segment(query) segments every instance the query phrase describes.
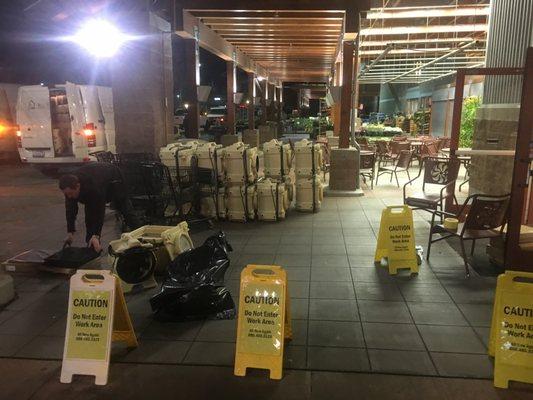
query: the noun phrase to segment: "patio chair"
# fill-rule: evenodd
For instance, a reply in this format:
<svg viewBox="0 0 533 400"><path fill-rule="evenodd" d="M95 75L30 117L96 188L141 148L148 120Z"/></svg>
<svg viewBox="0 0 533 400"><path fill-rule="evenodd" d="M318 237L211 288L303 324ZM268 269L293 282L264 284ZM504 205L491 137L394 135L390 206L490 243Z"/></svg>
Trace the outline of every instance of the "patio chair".
<svg viewBox="0 0 533 400"><path fill-rule="evenodd" d="M494 196L476 194L468 197L457 214L440 211L434 211L432 217L427 252L427 260L429 260L432 242L433 243L452 237L459 237L462 256L465 268L466 276L469 276L469 266L464 244L465 241L472 240L470 255L474 253L476 240L500 237L503 237L503 232L506 221L510 197L510 195ZM438 213L441 216L449 216L460 220L457 230L452 230L445 228L443 224L439 224L435 225L435 218ZM436 239L432 239L434 234L439 234L443 236Z"/></svg>
<svg viewBox="0 0 533 400"><path fill-rule="evenodd" d="M373 154L360 154L360 174L363 180L366 185L366 178L368 177L371 185L371 189L373 189L373 184L375 172L375 168L376 154L372 153Z"/></svg>
<svg viewBox="0 0 533 400"><path fill-rule="evenodd" d="M439 152L437 147L437 143L434 141L427 141L421 146L419 154L415 155L420 165L422 165L424 160L427 158L435 157L439 157Z"/></svg>
<svg viewBox="0 0 533 400"><path fill-rule="evenodd" d="M457 179L460 163L459 159L453 158L425 158L417 176L405 184L403 188L403 194L404 204L416 209L422 209L431 212L438 210L443 210L445 200L450 197L457 203L456 195L452 190ZM407 196L406 188L422 176L423 171L422 191ZM431 189L437 187L437 192Z"/></svg>
<svg viewBox="0 0 533 400"><path fill-rule="evenodd" d="M408 152L411 148L411 147L410 143L406 141L401 142L397 141L393 141L390 145L390 150L391 158L394 162L398 159L401 152L407 150Z"/></svg>
<svg viewBox="0 0 533 400"><path fill-rule="evenodd" d="M412 156L412 152L409 150L402 150L397 160L396 165L392 166L382 166L378 164L378 169L376 179L376 186L378 183L379 176L386 173L390 174L390 182L392 182L393 175L395 177L398 187L400 187L397 172L406 172L409 180L411 180L408 169Z"/></svg>
<svg viewBox="0 0 533 400"><path fill-rule="evenodd" d="M386 162L391 160L391 154L388 141L383 140L378 140L375 142L377 146L377 155L378 159L382 162Z"/></svg>

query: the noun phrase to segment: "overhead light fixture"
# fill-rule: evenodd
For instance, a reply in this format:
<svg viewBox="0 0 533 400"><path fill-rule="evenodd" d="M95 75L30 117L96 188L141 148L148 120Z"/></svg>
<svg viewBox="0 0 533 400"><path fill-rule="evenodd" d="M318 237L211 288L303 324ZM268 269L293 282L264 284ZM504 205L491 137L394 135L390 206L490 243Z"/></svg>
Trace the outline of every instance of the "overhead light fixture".
<svg viewBox="0 0 533 400"><path fill-rule="evenodd" d="M214 97L214 101L221 101L221 98L219 97Z"/></svg>
<svg viewBox="0 0 533 400"><path fill-rule="evenodd" d="M111 23L102 19L96 19L85 22L85 23L71 39L97 58L107 58L113 56L128 39L127 36Z"/></svg>
<svg viewBox="0 0 533 400"><path fill-rule="evenodd" d="M184 103L184 108L187 109L189 108L189 104L188 103Z"/></svg>

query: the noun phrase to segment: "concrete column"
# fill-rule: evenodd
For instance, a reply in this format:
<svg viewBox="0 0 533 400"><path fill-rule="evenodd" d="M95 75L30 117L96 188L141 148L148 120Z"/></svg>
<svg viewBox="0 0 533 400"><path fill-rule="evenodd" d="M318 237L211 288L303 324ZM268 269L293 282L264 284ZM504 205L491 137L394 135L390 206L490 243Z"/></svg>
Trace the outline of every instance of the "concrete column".
<svg viewBox="0 0 533 400"><path fill-rule="evenodd" d="M265 125L267 121L267 98L268 94L267 89L268 84L266 79L265 79L260 82L261 92L261 97L260 101L261 111L260 123L261 125Z"/></svg>
<svg viewBox="0 0 533 400"><path fill-rule="evenodd" d="M185 120L185 136L189 138L199 138L199 115L198 92L198 85L200 84L199 65L199 49L197 41L194 39L184 39L184 50L185 72L183 79L183 100L184 104L187 104L187 114Z"/></svg>
<svg viewBox="0 0 533 400"><path fill-rule="evenodd" d="M116 145L118 153L143 152L158 153L160 147L165 145L172 136L173 132L173 82L172 51L170 27L169 23L151 13L139 11L125 14L120 29L130 34L142 36L141 40L130 42L121 49L111 64L111 70L116 136Z"/></svg>
<svg viewBox="0 0 533 400"><path fill-rule="evenodd" d="M234 96L236 92L236 65L234 61L226 61L227 77L227 116L226 120L227 126L227 134L231 135L235 134L235 103Z"/></svg>
<svg viewBox="0 0 533 400"><path fill-rule="evenodd" d="M281 85L280 87L276 88L277 112L277 116L276 114L277 119L278 135L278 137L281 137L283 133L282 124L282 95L283 89Z"/></svg>
<svg viewBox="0 0 533 400"><path fill-rule="evenodd" d="M247 75L248 80L247 84L248 98L249 102L247 107L248 115L248 129L255 129L255 74L251 72L248 72Z"/></svg>
<svg viewBox="0 0 533 400"><path fill-rule="evenodd" d="M340 121L339 148L349 148L350 142L350 134L353 100L352 92L353 88L354 53L355 43L351 41L343 42L343 50L342 81L341 98Z"/></svg>

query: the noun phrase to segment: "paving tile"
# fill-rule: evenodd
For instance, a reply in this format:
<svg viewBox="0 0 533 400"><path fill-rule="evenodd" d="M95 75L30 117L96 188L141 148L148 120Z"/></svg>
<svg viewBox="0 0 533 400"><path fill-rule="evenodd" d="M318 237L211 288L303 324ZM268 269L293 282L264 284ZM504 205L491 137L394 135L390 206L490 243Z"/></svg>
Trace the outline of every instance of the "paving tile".
<svg viewBox="0 0 533 400"><path fill-rule="evenodd" d="M380 267L379 266L374 268L352 268L352 273L353 279L355 283L361 282L374 283L383 282L387 283L391 283L395 282L395 277L391 276L386 268Z"/></svg>
<svg viewBox="0 0 533 400"><path fill-rule="evenodd" d="M288 280L289 282L298 281L309 281L311 277L311 268L309 267L285 267L285 272L286 270Z"/></svg>
<svg viewBox="0 0 533 400"><path fill-rule="evenodd" d="M417 302L452 302L451 298L440 283L422 283L414 282L412 283L400 284L399 287L406 301Z"/></svg>
<svg viewBox="0 0 533 400"><path fill-rule="evenodd" d="M13 356L26 344L31 341L33 336L25 335L5 335L1 334L0 337L0 357L9 357Z"/></svg>
<svg viewBox="0 0 533 400"><path fill-rule="evenodd" d="M486 327L473 327L474 330L485 346L486 347L488 348L489 344L490 334L490 328Z"/></svg>
<svg viewBox="0 0 533 400"><path fill-rule="evenodd" d="M368 300L375 300L398 301L403 301L403 298L396 284L378 283L362 283L356 282L354 285L357 299Z"/></svg>
<svg viewBox="0 0 533 400"><path fill-rule="evenodd" d="M290 308L291 318L298 319L307 320L309 313L309 299L305 298L291 298L290 303Z"/></svg>
<svg viewBox="0 0 533 400"><path fill-rule="evenodd" d="M344 256L346 255L346 247L343 242L342 244L314 244L311 248L312 253L319 256L323 255Z"/></svg>
<svg viewBox="0 0 533 400"><path fill-rule="evenodd" d="M315 267L311 269L311 281L320 282L352 282L351 272L349 268L327 268Z"/></svg>
<svg viewBox="0 0 533 400"><path fill-rule="evenodd" d="M476 335L472 328L468 327L451 326L419 325L418 329L429 351L433 352L466 353L478 353L485 354L486 350L484 345Z"/></svg>
<svg viewBox="0 0 533 400"><path fill-rule="evenodd" d="M244 267L250 264L263 265L273 265L273 263L275 256L274 254L243 254L238 261L238 266Z"/></svg>
<svg viewBox="0 0 533 400"><path fill-rule="evenodd" d="M312 244L313 246L318 245L326 246L330 245L337 246L341 245L344 246L344 242L342 234L340 235L335 236L331 236L325 235L317 234L313 236L312 240Z"/></svg>
<svg viewBox="0 0 533 400"><path fill-rule="evenodd" d="M493 306L488 304L457 304L457 305L466 318L470 324L474 326L485 327L490 327L492 319L492 312Z"/></svg>
<svg viewBox="0 0 533 400"><path fill-rule="evenodd" d="M6 310L17 311L21 311L27 309L31 305L35 303L40 299L47 294L47 292L39 291L27 291L23 292L17 292L17 297L5 307Z"/></svg>
<svg viewBox="0 0 533 400"><path fill-rule="evenodd" d="M355 299L355 295L353 285L351 282L311 282L310 294L310 298L327 299Z"/></svg>
<svg viewBox="0 0 533 400"><path fill-rule="evenodd" d="M294 346L291 344L284 346L284 355L283 359L284 369L306 369L307 347L305 346Z"/></svg>
<svg viewBox="0 0 533 400"><path fill-rule="evenodd" d="M281 236L268 236L262 235L260 236L254 236L250 237L247 241L247 245L259 245L263 246L272 245L276 245L280 244Z"/></svg>
<svg viewBox="0 0 533 400"><path fill-rule="evenodd" d="M408 306L411 312L413 318L416 324L443 325L450 325L467 326L468 323L454 303L419 303L409 302Z"/></svg>
<svg viewBox="0 0 533 400"><path fill-rule="evenodd" d="M301 345L305 346L307 344L308 328L308 320L302 320L292 319L291 324L293 335L292 339L290 342L291 345Z"/></svg>
<svg viewBox="0 0 533 400"><path fill-rule="evenodd" d="M291 298L309 298L309 282L307 281L291 281L293 282L289 282L288 287L289 294Z"/></svg>
<svg viewBox="0 0 533 400"><path fill-rule="evenodd" d="M358 256L374 256L375 252L375 246L369 245L363 245L358 243L357 245L347 244L346 246L346 250L349 255Z"/></svg>
<svg viewBox="0 0 533 400"><path fill-rule="evenodd" d="M3 310L0 311L0 324L1 324L16 314L16 311L8 310L3 309Z"/></svg>
<svg viewBox="0 0 533 400"><path fill-rule="evenodd" d="M364 347L364 343L361 326L359 322L324 321L309 321L309 332L308 334L310 346L343 347Z"/></svg>
<svg viewBox="0 0 533 400"><path fill-rule="evenodd" d="M278 249L279 245L275 244L271 244L255 245L247 244L242 250L242 254L248 255L267 254L276 254Z"/></svg>
<svg viewBox="0 0 533 400"><path fill-rule="evenodd" d="M17 291L20 292L26 291L27 292L35 292L33 291L47 292L53 289L63 283L67 279L63 277L52 277L48 274L40 274L36 277L31 277L26 280L17 287Z"/></svg>
<svg viewBox="0 0 533 400"><path fill-rule="evenodd" d="M349 264L347 256L331 255L312 255L311 266L314 267L339 268L348 268Z"/></svg>
<svg viewBox="0 0 533 400"><path fill-rule="evenodd" d="M63 316L63 314L59 315L38 311L21 311L0 325L0 334L17 335L29 335L36 336L42 332Z"/></svg>
<svg viewBox="0 0 533 400"><path fill-rule="evenodd" d="M368 352L372 371L384 373L394 373L414 375L436 375L436 371L434 366L428 353L424 351L411 351L385 350L369 349Z"/></svg>
<svg viewBox="0 0 533 400"><path fill-rule="evenodd" d="M278 265L284 267L311 267L311 254L276 254L274 261L274 265Z"/></svg>
<svg viewBox="0 0 533 400"><path fill-rule="evenodd" d="M368 348L411 351L418 350L425 350L424 344L415 325L409 324L375 323L362 322L366 345Z"/></svg>
<svg viewBox="0 0 533 400"><path fill-rule="evenodd" d="M401 302L382 301L360 300L358 302L361 320L365 322L379 322L402 323L413 323L409 311L405 303Z"/></svg>
<svg viewBox="0 0 533 400"><path fill-rule="evenodd" d="M16 354L17 357L27 358L50 359L60 360L63 356L64 344L64 340L62 337L44 336L37 336L32 340L21 348Z"/></svg>
<svg viewBox="0 0 533 400"><path fill-rule="evenodd" d="M309 319L314 320L327 320L350 321L358 321L359 319L357 304L356 300L342 300L320 299L310 299L309 304Z"/></svg>
<svg viewBox="0 0 533 400"><path fill-rule="evenodd" d="M376 266L374 262L374 254L370 255L348 255L348 256L350 267L355 268L376 268Z"/></svg>
<svg viewBox="0 0 533 400"><path fill-rule="evenodd" d="M486 355L447 353L440 353L432 352L431 356L437 368L438 372L441 376L447 376L471 378L492 378L494 366L492 360Z"/></svg>
<svg viewBox="0 0 533 400"><path fill-rule="evenodd" d="M146 329L143 335L143 339L160 340L180 340L189 341L194 340L196 336L202 327L203 321L173 322L165 322L153 321Z"/></svg>
<svg viewBox="0 0 533 400"><path fill-rule="evenodd" d="M237 326L237 320L206 320L195 339L198 341L213 342L235 342L236 338Z"/></svg>
<svg viewBox="0 0 533 400"><path fill-rule="evenodd" d="M313 238L311 228L308 228L306 234L294 235L288 235L283 232L281 236L281 243L285 244L286 245L306 245L310 246L312 244Z"/></svg>
<svg viewBox="0 0 533 400"><path fill-rule="evenodd" d="M142 340L139 347L127 350L119 357L113 357L113 361L119 360L124 362L147 363L178 364L182 362L187 352L191 346L191 342L181 341L168 341L146 340Z"/></svg>
<svg viewBox="0 0 533 400"><path fill-rule="evenodd" d="M344 371L368 371L370 367L367 355L365 349L347 348L321 347L310 346L312 347L308 347L308 368L315 370Z"/></svg>
<svg viewBox="0 0 533 400"><path fill-rule="evenodd" d="M308 245L302 244L304 245L296 244L284 244L282 243L279 247L277 251L277 254L288 254L297 255L301 254L305 255L311 253L311 247Z"/></svg>
<svg viewBox="0 0 533 400"><path fill-rule="evenodd" d="M235 356L235 343L226 343L218 342L220 343L204 342L194 342L191 346L184 360L184 363L192 364L209 365L230 366L234 366Z"/></svg>

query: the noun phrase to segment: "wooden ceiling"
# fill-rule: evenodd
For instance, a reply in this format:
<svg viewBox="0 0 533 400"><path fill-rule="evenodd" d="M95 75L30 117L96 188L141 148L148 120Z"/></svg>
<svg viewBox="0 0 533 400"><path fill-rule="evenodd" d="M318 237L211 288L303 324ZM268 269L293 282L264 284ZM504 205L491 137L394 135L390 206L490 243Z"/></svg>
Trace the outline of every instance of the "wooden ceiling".
<svg viewBox="0 0 533 400"><path fill-rule="evenodd" d="M337 11L235 11L191 10L190 12L219 35L248 55L261 66L268 70L270 74L282 81L325 81L330 73L332 63L335 57L336 47L343 32L345 13Z"/></svg>

